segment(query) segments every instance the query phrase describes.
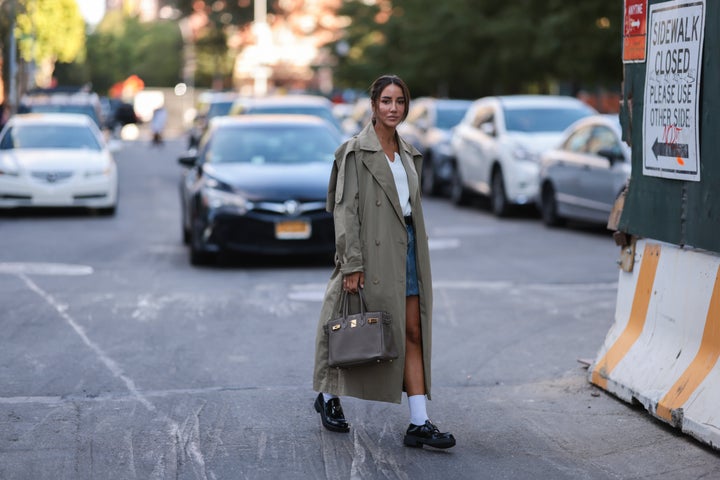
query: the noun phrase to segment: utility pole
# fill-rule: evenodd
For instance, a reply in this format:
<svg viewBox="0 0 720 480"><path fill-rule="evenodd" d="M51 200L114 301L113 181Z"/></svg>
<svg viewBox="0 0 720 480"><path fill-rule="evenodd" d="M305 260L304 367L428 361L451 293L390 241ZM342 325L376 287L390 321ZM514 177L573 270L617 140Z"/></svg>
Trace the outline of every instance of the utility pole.
<svg viewBox="0 0 720 480"><path fill-rule="evenodd" d="M15 36L16 18L16 6L17 0L12 0L10 16L11 22L8 37L8 48L9 52L8 65L8 74L9 78L8 93L8 105L5 107L9 107L10 114L13 114L17 112L18 101L17 96L17 45Z"/></svg>
<svg viewBox="0 0 720 480"><path fill-rule="evenodd" d="M259 53L259 60L254 69L254 94L257 96L263 96L267 94L267 82L270 73L270 69L267 65L263 63L263 59L269 56L271 45L271 33L267 21L267 5L266 0L255 0L254 5L254 23L253 27L257 40L257 49Z"/></svg>

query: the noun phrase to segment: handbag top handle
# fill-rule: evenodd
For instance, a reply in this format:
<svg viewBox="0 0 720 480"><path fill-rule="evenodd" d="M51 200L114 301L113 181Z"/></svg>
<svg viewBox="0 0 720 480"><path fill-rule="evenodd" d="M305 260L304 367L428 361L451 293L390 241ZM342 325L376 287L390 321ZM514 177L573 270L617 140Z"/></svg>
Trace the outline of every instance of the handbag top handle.
<svg viewBox="0 0 720 480"><path fill-rule="evenodd" d="M340 305L341 305L343 318L348 318L349 302L349 296L347 292L343 289L342 293ZM358 294L360 298L360 313L364 315L367 309L365 298L362 287L358 287Z"/></svg>

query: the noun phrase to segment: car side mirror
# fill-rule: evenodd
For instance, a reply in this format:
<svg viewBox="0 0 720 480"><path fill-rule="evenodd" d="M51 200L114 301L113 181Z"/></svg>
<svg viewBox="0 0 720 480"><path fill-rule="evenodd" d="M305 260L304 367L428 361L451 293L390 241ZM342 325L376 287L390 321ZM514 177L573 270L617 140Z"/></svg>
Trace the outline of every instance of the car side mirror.
<svg viewBox="0 0 720 480"><path fill-rule="evenodd" d="M198 158L196 152L191 152L187 155L185 155L178 158L178 163L188 168L192 168L196 166Z"/></svg>
<svg viewBox="0 0 720 480"><path fill-rule="evenodd" d="M616 150L608 148L603 148L605 149L600 149L597 153L597 155L607 158L611 165L617 162L625 160L621 152L619 152Z"/></svg>
<svg viewBox="0 0 720 480"><path fill-rule="evenodd" d="M480 130L484 133L489 136L495 136L496 132L494 124L490 122L487 122L480 125Z"/></svg>

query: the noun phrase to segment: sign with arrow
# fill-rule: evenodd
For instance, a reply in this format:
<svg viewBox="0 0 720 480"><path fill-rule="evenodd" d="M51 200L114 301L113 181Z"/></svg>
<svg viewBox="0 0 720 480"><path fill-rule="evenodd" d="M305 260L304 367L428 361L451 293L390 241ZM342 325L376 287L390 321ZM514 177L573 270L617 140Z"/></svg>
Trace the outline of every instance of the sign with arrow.
<svg viewBox="0 0 720 480"><path fill-rule="evenodd" d="M705 18L705 0L675 0L651 5L648 14L647 28L648 32L643 124L643 175L700 182L699 133L699 98Z"/></svg>
<svg viewBox="0 0 720 480"><path fill-rule="evenodd" d="M646 45L646 30L647 0L625 0L624 8L623 49L623 63L637 63L645 61Z"/></svg>

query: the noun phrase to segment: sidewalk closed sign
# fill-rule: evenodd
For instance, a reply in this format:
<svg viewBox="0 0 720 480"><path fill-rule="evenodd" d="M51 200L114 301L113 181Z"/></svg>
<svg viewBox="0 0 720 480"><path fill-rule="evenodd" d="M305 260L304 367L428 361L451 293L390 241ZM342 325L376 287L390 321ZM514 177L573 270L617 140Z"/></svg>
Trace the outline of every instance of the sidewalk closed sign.
<svg viewBox="0 0 720 480"><path fill-rule="evenodd" d="M647 23L648 32L644 102L643 141L643 175L693 181L700 181L699 142L699 122L698 109L705 15L705 0L678 0L650 5Z"/></svg>

